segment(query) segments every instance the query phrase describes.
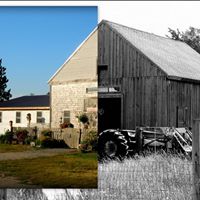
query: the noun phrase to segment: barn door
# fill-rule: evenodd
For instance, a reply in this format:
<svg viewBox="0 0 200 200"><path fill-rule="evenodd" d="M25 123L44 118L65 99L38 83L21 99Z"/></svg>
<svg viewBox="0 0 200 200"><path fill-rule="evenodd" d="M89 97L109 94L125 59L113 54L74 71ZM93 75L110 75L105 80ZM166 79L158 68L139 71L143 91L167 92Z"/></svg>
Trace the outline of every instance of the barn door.
<svg viewBox="0 0 200 200"><path fill-rule="evenodd" d="M188 125L188 109L185 105L185 107L181 107L177 106L176 109L176 127L187 127Z"/></svg>
<svg viewBox="0 0 200 200"><path fill-rule="evenodd" d="M120 129L121 127L121 98L99 98L98 101L98 131L99 133L107 129Z"/></svg>

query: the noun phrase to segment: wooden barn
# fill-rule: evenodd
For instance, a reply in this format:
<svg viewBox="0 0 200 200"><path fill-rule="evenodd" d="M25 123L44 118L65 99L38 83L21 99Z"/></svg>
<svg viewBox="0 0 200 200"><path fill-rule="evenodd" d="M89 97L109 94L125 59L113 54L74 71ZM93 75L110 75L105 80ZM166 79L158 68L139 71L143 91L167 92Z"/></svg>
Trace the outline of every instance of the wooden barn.
<svg viewBox="0 0 200 200"><path fill-rule="evenodd" d="M98 27L98 66L99 106L98 105L99 113L98 117L99 123L99 131L111 128L116 128L135 129L136 126L163 126L186 127L192 126L193 119L200 118L200 55L185 43L138 30L108 21L103 20Z"/></svg>

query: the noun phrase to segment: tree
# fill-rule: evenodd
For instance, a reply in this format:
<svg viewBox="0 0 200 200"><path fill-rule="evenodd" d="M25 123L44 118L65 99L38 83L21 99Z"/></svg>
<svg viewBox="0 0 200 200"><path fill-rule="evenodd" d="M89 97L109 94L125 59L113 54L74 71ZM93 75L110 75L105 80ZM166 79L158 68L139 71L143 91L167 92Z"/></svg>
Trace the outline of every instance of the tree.
<svg viewBox="0 0 200 200"><path fill-rule="evenodd" d="M12 96L10 92L12 90L8 89L10 90L6 90L7 86L8 78L7 80L6 73L6 68L2 66L2 59L0 59L0 102L2 102L6 100L9 100Z"/></svg>
<svg viewBox="0 0 200 200"><path fill-rule="evenodd" d="M166 35L167 37L172 39L181 41L186 43L187 44L196 51L200 54L200 29L192 27L188 27L190 28L184 32L180 32L179 29L175 30L174 30L170 28L168 28L169 30L167 31L171 34L170 36Z"/></svg>

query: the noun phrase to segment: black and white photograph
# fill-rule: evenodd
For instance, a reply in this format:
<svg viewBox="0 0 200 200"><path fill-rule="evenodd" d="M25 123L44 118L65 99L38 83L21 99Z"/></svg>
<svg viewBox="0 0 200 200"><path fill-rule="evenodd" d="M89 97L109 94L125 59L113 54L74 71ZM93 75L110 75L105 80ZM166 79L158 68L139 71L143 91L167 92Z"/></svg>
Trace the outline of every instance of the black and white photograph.
<svg viewBox="0 0 200 200"><path fill-rule="evenodd" d="M43 105L49 109L50 129L45 132L39 131L45 124L41 123L37 126L38 130L34 129L34 108L37 114L35 118L42 119L43 115L39 115L38 106L42 110L42 105L33 106L26 116L26 130L33 128L31 133L26 134L30 137L38 136L37 140L31 141L28 147L22 140L22 134L17 133L16 121L22 120L24 105L20 107L12 106L22 100L26 105L26 99L20 95L13 99L12 75L9 71L9 62L1 55L1 66L3 70L4 92L3 99L0 103L0 127L9 130L1 135L0 162L0 174L3 180L13 180L20 184L18 188L4 187L0 192L3 200L33 199L46 200L102 200L200 200L200 72L200 2L196 1L77 1L52 2L48 1L48 6L79 6L79 9L96 8L95 13L89 17L96 17L96 22L91 20L87 25L83 19L79 21L80 30L70 29L73 23L68 22L71 37L78 38L76 45L71 46L69 40L65 45L67 49L69 44L71 49L58 68L54 67L50 68L53 72L47 81L49 89L46 94L49 98L50 105ZM17 171L19 158L13 160L5 159L3 155L14 154L37 148L38 138L43 151L49 151L48 145L54 145L44 140L52 140L63 141L68 147L64 162L58 154L59 149L53 148L56 168L44 174L49 176L48 187L38 187L37 182L31 186L38 174L42 174L37 181L43 180L44 173L38 170L30 172L25 163L28 159L32 161L37 158L24 158L19 161L25 164L24 171L20 173ZM15 113L15 119L7 120L7 127L2 124L7 111ZM69 184L63 184L63 179L57 179L56 170L61 170ZM29 99L37 98L37 87L30 87ZM48 164L49 157L41 151L41 162ZM81 168L85 169L85 176L78 176L73 180L74 173L80 172ZM87 31L79 38L79 31L87 27ZM53 64L55 58L50 56L47 61ZM63 54L61 49L56 55ZM48 71L48 66L44 66L44 70ZM22 82L16 79L16 83L20 84ZM23 187L26 183L30 188ZM56 181L60 182L57 188ZM0 47L0 53L4 51ZM70 11L72 16L74 11Z"/></svg>

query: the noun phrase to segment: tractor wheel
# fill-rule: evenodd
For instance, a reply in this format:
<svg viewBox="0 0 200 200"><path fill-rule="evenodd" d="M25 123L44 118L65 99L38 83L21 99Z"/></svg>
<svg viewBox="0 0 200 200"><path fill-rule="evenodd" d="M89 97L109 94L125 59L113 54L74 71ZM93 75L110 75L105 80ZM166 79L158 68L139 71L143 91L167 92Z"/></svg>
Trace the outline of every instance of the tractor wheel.
<svg viewBox="0 0 200 200"><path fill-rule="evenodd" d="M127 142L124 135L119 132L120 131L114 130L106 130L99 134L98 145L98 149L99 159L100 161L105 159L116 159L123 160L126 156L128 152L128 147Z"/></svg>

